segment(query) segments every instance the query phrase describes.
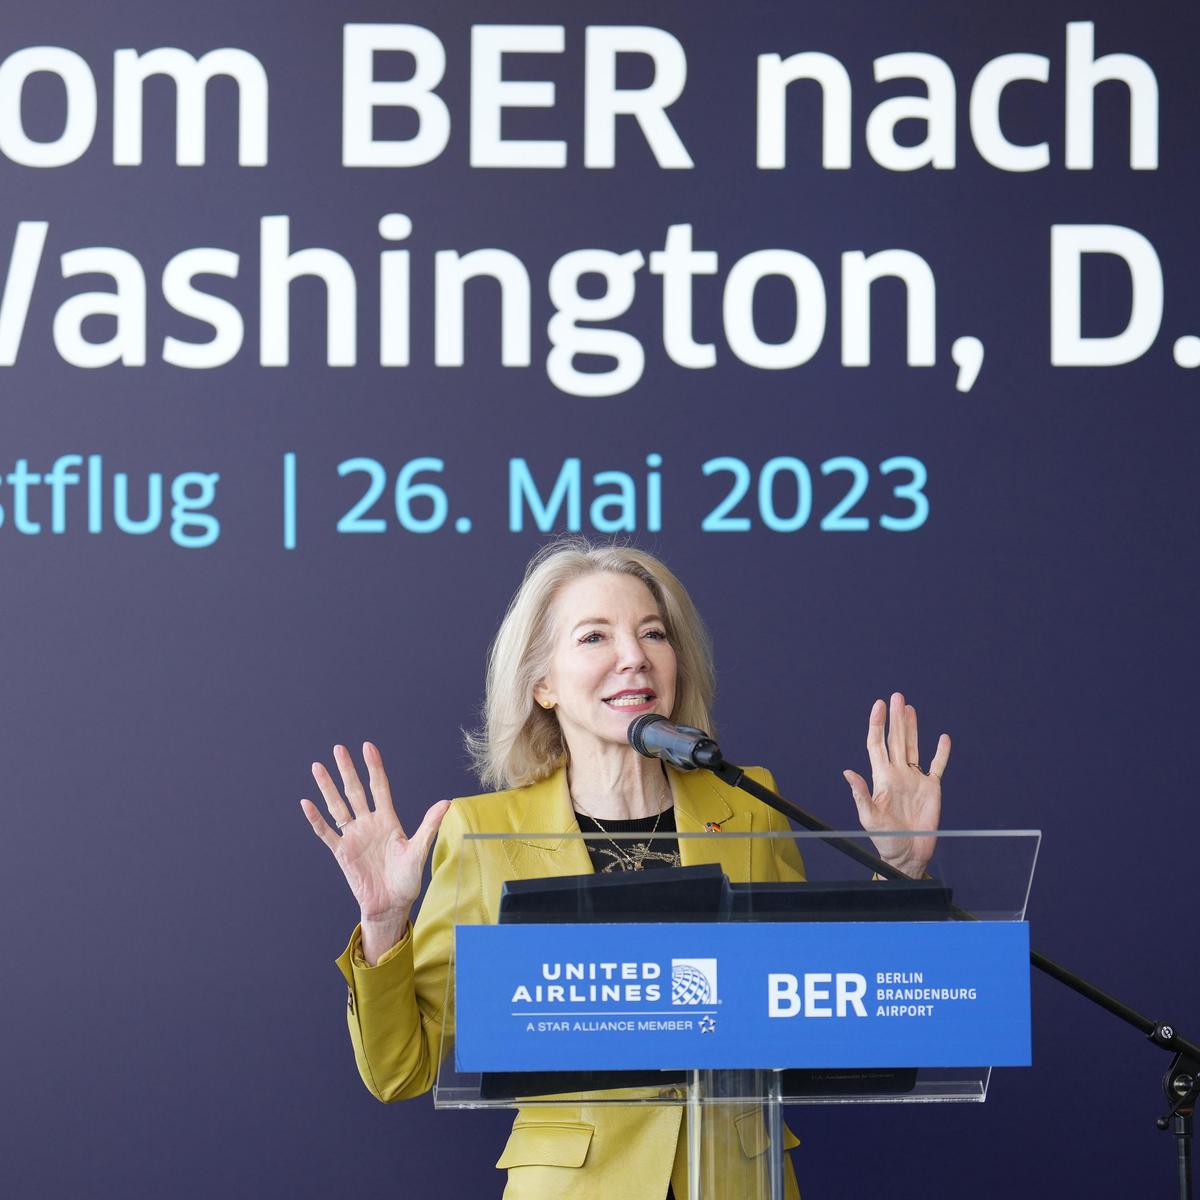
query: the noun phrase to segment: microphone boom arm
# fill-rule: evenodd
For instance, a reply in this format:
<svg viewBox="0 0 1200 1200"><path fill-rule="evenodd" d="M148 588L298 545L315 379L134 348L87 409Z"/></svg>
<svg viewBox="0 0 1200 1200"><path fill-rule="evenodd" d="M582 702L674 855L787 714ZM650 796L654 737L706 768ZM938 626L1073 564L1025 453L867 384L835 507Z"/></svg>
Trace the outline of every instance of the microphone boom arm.
<svg viewBox="0 0 1200 1200"><path fill-rule="evenodd" d="M1192 1197L1191 1160L1192 1123L1195 1104L1200 1095L1200 1046L1181 1036L1171 1022L1154 1021L1058 963L1031 949L1030 960L1032 966L1145 1034L1153 1044L1175 1055L1163 1078L1163 1088L1171 1105L1168 1115L1157 1120L1159 1130L1172 1129L1176 1139L1180 1200ZM832 834L832 827L748 776L742 768L726 762L718 754L717 762L699 763L731 787L741 789L804 828L820 834ZM905 874L849 839L827 835L820 840L886 879L906 878ZM967 911L953 905L952 914L957 920L977 919Z"/></svg>

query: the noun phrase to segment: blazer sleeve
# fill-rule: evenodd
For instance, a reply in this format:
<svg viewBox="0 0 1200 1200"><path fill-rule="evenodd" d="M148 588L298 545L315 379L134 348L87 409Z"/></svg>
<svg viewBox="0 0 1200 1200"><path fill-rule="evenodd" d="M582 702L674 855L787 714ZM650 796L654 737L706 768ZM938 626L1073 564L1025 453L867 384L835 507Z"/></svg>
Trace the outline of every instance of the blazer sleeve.
<svg viewBox="0 0 1200 1200"><path fill-rule="evenodd" d="M484 921L482 899L477 890L464 889L461 911L455 912L464 836L469 830L464 804L454 802L443 819L433 851L431 878L414 927L373 967L367 966L361 956L361 928L356 928L337 965L348 985L347 1022L360 1077L372 1094L385 1103L415 1097L430 1089L437 1075L443 1047L443 1034L453 1036L453 997L448 994L448 966L456 917L469 923Z"/></svg>

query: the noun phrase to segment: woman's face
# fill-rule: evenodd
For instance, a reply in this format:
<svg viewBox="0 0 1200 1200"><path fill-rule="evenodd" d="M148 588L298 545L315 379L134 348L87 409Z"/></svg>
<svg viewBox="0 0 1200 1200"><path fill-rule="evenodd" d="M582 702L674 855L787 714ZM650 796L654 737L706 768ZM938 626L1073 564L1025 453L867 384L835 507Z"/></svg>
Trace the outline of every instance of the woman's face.
<svg viewBox="0 0 1200 1200"><path fill-rule="evenodd" d="M550 608L554 633L553 652L547 673L534 689L535 701L554 706L567 744L578 754L588 739L627 745L627 729L634 717L653 712L670 717L675 702L676 657L654 598L645 584L634 576L601 571L575 579L562 588Z"/></svg>

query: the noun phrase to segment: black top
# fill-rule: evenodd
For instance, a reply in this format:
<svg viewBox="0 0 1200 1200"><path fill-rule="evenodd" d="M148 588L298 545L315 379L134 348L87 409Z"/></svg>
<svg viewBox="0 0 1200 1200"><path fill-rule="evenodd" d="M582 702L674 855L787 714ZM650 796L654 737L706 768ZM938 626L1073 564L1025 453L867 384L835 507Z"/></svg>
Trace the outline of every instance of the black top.
<svg viewBox="0 0 1200 1200"><path fill-rule="evenodd" d="M627 820L603 820L602 825L584 813L575 812L581 833L601 835L588 840L586 844L596 873L680 866L679 843L673 835L676 829L673 805L656 816ZM636 834L649 834L645 841L619 839L609 840L605 834Z"/></svg>

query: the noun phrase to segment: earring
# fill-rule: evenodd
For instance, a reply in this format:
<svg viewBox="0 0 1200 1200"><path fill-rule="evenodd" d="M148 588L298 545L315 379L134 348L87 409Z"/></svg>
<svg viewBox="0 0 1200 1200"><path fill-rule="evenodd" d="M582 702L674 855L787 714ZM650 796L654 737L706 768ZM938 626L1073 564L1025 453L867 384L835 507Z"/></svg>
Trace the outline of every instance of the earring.
<svg viewBox="0 0 1200 1200"><path fill-rule="evenodd" d="M542 708L548 711L554 707L553 703L552 702L539 702Z"/></svg>

